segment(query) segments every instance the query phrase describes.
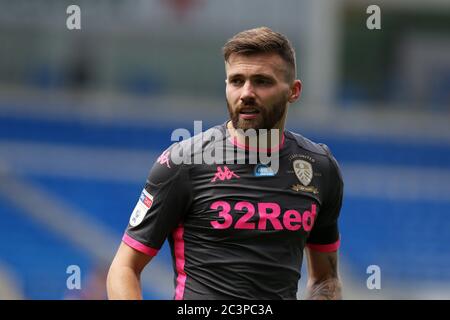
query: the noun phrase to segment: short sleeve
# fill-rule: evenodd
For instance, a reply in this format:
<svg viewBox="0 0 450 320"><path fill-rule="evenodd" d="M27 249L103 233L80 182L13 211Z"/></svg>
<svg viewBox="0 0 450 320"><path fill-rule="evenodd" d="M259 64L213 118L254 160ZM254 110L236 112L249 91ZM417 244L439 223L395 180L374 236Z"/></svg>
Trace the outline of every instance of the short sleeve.
<svg viewBox="0 0 450 320"><path fill-rule="evenodd" d="M326 178L327 188L327 197L324 201L324 204L320 211L313 228L307 240L307 247L313 250L325 252L332 252L337 251L340 245L340 236L338 222L342 205L344 184L340 168L336 160L326 146L322 144L329 156L329 165L328 174Z"/></svg>
<svg viewBox="0 0 450 320"><path fill-rule="evenodd" d="M183 164L175 164L171 159L171 154L176 148L176 143L161 154L151 169L143 190L138 198L137 203L131 215L128 226L122 240L126 244L135 249L150 256L154 256L162 246L168 235L182 220L190 205L191 197L191 193L190 182L188 174L188 167Z"/></svg>

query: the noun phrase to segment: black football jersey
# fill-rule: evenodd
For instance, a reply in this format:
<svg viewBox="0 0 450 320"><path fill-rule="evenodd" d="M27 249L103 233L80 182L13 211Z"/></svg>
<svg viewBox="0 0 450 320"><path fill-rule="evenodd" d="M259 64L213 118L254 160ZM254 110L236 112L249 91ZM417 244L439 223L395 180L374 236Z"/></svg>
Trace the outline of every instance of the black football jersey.
<svg viewBox="0 0 450 320"><path fill-rule="evenodd" d="M230 137L225 123L212 128L190 139L175 143L162 153L152 168L123 238L124 242L135 249L149 255L155 255L168 238L173 259L175 290L174 299L296 299L297 289L305 245L314 250L329 252L338 250L340 242L338 221L343 195L343 181L338 164L326 145L315 143L298 134L285 130L277 150L265 150L277 154L279 162L277 172L268 164L248 161L252 150L245 150ZM233 154L238 160L233 163L226 157L217 163L197 163L201 153L221 152ZM214 136L223 136L223 139L209 139Z"/></svg>

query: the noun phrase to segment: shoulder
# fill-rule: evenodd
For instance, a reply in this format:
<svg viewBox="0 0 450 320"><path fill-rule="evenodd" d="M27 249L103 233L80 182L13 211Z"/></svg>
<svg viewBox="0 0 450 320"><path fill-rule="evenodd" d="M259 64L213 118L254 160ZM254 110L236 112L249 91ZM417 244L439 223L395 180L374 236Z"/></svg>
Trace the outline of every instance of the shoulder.
<svg viewBox="0 0 450 320"><path fill-rule="evenodd" d="M322 143L318 143L314 142L307 138L297 133L290 131L285 131L285 134L286 138L291 140L300 148L310 152L313 153L327 157L331 157L331 152L327 145L326 145Z"/></svg>
<svg viewBox="0 0 450 320"><path fill-rule="evenodd" d="M163 167L169 168L174 168L189 167L196 163L195 160L197 156L201 156L208 148L214 147L217 142L226 140L226 131L223 125L217 125L191 137L180 136L181 140L174 143L164 150L157 159L156 163Z"/></svg>
<svg viewBox="0 0 450 320"><path fill-rule="evenodd" d="M217 143L221 143L226 140L227 135L226 130L223 125L217 125L200 133L188 138L182 139L182 140L171 145L168 150L172 155L172 160L177 164L190 165L195 163L194 159L198 156L200 156L207 150L215 147Z"/></svg>
<svg viewBox="0 0 450 320"><path fill-rule="evenodd" d="M290 131L285 131L286 140L287 139L291 140L295 144L298 149L302 149L308 152L319 156L323 163L328 165L331 170L336 172L337 176L342 180L341 170L337 161L333 155L330 149L326 144L322 143L317 143L297 133Z"/></svg>

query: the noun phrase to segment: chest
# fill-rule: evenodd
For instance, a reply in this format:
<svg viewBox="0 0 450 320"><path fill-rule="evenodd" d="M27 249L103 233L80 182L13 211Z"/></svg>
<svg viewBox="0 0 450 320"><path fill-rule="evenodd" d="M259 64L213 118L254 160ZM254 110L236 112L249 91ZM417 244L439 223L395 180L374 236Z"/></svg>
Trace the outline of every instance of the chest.
<svg viewBox="0 0 450 320"><path fill-rule="evenodd" d="M192 175L193 199L190 213L186 218L185 225L190 226L196 230L197 234L205 233L212 233L223 239L230 237L234 239L245 238L252 238L262 234L266 236L292 238L305 237L312 229L321 209L322 203L322 175L303 162L296 168L298 162L286 160L279 163L279 167L276 172L266 165L240 165L236 164L203 166Z"/></svg>

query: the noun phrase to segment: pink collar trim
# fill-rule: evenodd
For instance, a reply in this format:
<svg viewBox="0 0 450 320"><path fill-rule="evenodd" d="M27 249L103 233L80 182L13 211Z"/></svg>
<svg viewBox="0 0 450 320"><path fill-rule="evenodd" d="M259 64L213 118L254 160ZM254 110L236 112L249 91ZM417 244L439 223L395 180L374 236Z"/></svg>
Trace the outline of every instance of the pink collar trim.
<svg viewBox="0 0 450 320"><path fill-rule="evenodd" d="M229 141L234 145L241 149L257 152L273 152L281 150L283 148L285 140L285 135L283 131L282 139L281 143L276 146L272 148L261 148L251 147L246 145L239 142L238 142L236 137L229 136Z"/></svg>

